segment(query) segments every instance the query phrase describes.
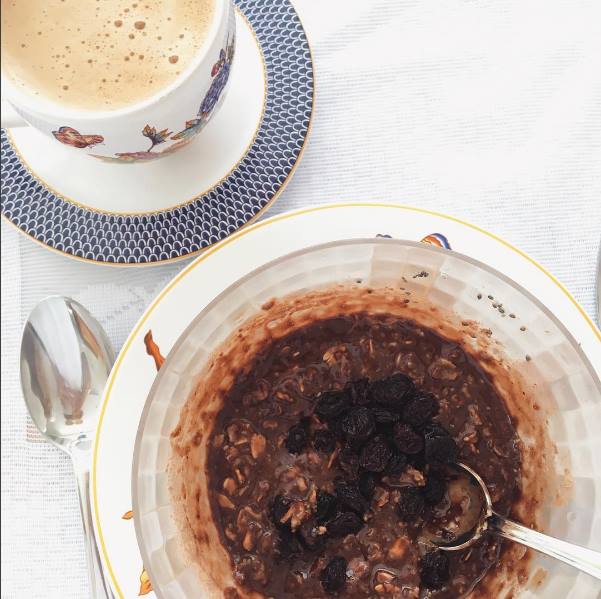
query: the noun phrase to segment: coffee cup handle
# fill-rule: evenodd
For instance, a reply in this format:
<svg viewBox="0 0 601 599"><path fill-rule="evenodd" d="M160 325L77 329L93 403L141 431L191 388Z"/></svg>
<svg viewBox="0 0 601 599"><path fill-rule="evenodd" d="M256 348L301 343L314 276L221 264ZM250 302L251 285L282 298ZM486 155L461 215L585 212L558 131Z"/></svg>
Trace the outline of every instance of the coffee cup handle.
<svg viewBox="0 0 601 599"><path fill-rule="evenodd" d="M1 102L0 112L1 114L1 128L10 128L27 126L27 122L18 114L11 104L2 98L0 102Z"/></svg>

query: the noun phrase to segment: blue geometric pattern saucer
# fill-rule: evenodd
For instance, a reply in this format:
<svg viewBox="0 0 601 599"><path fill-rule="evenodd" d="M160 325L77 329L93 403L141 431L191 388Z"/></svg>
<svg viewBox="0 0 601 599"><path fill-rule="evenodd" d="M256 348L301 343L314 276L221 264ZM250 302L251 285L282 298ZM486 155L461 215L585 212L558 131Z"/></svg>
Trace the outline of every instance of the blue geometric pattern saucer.
<svg viewBox="0 0 601 599"><path fill-rule="evenodd" d="M186 204L160 212L130 215L99 212L71 202L55 193L25 167L4 129L1 135L1 210L4 217L25 233L48 247L78 258L97 262L119 264L151 264L190 256L223 239L251 221L274 200L290 178L305 145L312 116L314 90L312 57L303 26L289 0L234 0L237 6L249 22L261 47L266 70L266 94L263 118L253 142L242 160L226 178L203 195Z"/></svg>

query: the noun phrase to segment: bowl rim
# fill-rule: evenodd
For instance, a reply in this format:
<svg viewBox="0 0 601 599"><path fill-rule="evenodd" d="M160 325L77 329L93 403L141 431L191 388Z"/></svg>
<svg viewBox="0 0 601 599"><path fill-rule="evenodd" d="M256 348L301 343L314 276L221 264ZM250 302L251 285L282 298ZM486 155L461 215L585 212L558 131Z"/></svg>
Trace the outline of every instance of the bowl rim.
<svg viewBox="0 0 601 599"><path fill-rule="evenodd" d="M204 306L181 333L171 348L156 376L146 398L137 427L131 471L131 491L133 516L136 538L144 566L152 582L152 569L144 541L139 513L137 474L139 466L140 447L149 411L160 385L177 353L198 321L228 294L255 276L283 262L308 253L339 247L368 244L373 245L407 247L418 248L434 254L446 255L450 252L456 257L495 276L523 295L539 308L543 314L549 318L562 333L576 352L594 382L601 398L601 379L585 352L569 330L549 308L531 292L505 274L481 261L451 249L441 248L427 243L399 238L376 237L362 238L344 239L308 246L273 259L250 271L229 285ZM165 599L162 590L153 586L153 590L159 599Z"/></svg>

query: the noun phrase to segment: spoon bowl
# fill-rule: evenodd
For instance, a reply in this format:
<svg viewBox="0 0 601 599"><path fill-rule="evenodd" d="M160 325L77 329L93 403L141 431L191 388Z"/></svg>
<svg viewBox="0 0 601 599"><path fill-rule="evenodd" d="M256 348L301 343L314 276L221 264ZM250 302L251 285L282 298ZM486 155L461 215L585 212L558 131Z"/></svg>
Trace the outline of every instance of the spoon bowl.
<svg viewBox="0 0 601 599"><path fill-rule="evenodd" d="M596 551L549 536L531 529L508 519L494 511L491 497L485 482L473 468L459 462L448 466L468 477L468 482L479 489L481 502L480 515L474 526L467 531L450 540L429 540L441 550L446 551L457 551L465 549L471 546L486 533L494 534L524 545L567 563L596 578L601 580L601 552Z"/></svg>
<svg viewBox="0 0 601 599"><path fill-rule="evenodd" d="M91 451L103 390L114 360L114 352L102 327L82 305L67 297L53 296L41 301L30 314L24 328L21 345L20 360L21 388L27 408L35 425L43 436L71 456L77 479L91 589L93 599L113 597L104 575L96 543L92 520L89 493L89 479Z"/></svg>
<svg viewBox="0 0 601 599"><path fill-rule="evenodd" d="M478 473L464 463L455 463L448 466L451 469L455 470L466 478L468 483L476 492L480 501L479 515L477 520L474 525L467 530L461 532L451 539L447 538L439 537L435 539L432 538L428 539L444 551L457 551L465 549L471 546L482 537L489 527L489 519L493 514L492 499L485 483Z"/></svg>
<svg viewBox="0 0 601 599"><path fill-rule="evenodd" d="M41 301L30 314L24 328L21 346L21 383L24 399L33 421L42 434L56 445L68 451L76 444L84 443L93 437L103 389L114 360L114 353L104 330L83 306L73 300L53 295Z"/></svg>

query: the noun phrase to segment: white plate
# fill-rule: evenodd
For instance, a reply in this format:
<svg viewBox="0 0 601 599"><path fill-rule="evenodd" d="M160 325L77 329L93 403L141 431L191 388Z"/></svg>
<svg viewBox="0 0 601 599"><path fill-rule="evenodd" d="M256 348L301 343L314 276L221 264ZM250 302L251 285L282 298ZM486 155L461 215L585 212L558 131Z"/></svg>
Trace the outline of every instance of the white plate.
<svg viewBox="0 0 601 599"><path fill-rule="evenodd" d="M601 333L566 289L530 257L493 234L449 216L400 205L357 203L319 206L278 215L237 233L208 250L176 276L150 305L130 335L119 356L107 385L95 445L92 479L93 509L101 552L117 596L124 598L153 593L143 570L132 521L121 519L131 508L131 470L134 444L139 420L146 398L156 374L156 363L146 351L144 338L149 331L165 356L188 324L211 300L239 278L258 267L290 252L327 241L383 235L412 240L425 240L442 246L447 239L453 249L479 260L498 270L535 295L560 319L581 346L597 373L601 376Z"/></svg>

